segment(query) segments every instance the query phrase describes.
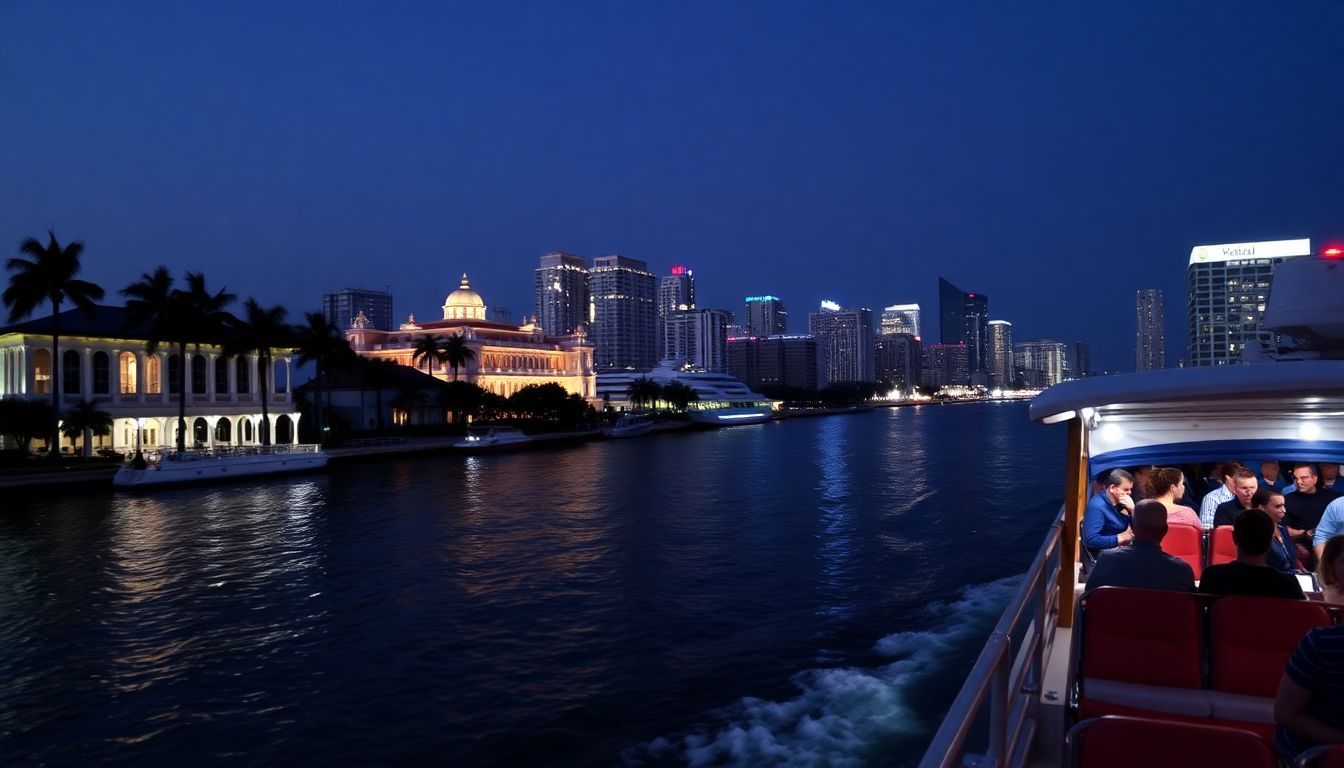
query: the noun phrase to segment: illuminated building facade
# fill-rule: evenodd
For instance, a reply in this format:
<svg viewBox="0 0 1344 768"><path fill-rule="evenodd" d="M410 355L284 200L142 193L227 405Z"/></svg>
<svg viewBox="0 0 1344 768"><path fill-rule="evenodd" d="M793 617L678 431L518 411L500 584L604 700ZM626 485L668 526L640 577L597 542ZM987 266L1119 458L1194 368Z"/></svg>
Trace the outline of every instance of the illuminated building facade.
<svg viewBox="0 0 1344 768"><path fill-rule="evenodd" d="M803 335L776 335L764 337L748 337L729 339L727 343L727 366L729 374L752 387L787 387L814 390L818 389L818 345L814 337Z"/></svg>
<svg viewBox="0 0 1344 768"><path fill-rule="evenodd" d="M486 321L486 306L480 295L470 288L467 276L463 275L459 288L448 296L443 306L443 320L417 324L413 314L396 331L381 331L360 320L346 335L356 353L368 358L388 360L429 373L440 379L451 380L454 371L448 366L436 363L432 372L428 363L415 364L413 347L417 339L427 335L444 338L461 334L475 357L457 371L457 378L506 397L529 385L555 383L591 402L595 402L596 390L593 351L581 325L576 333L562 336L545 335L543 327L530 323L518 327Z"/></svg>
<svg viewBox="0 0 1344 768"><path fill-rule="evenodd" d="M556 337L573 334L581 324L586 323L589 304L588 270L584 259L576 255L552 251L541 256L540 265L535 271L536 315L538 323L544 332Z"/></svg>
<svg viewBox="0 0 1344 768"><path fill-rule="evenodd" d="M597 368L604 371L623 369L651 370L657 362L656 337L657 314L654 275L649 272L645 262L617 255L596 257L589 274L591 337L594 348L594 361Z"/></svg>
<svg viewBox="0 0 1344 768"><path fill-rule="evenodd" d="M882 312L879 327L879 335L906 334L921 338L921 311L919 303L901 304L885 307Z"/></svg>
<svg viewBox="0 0 1344 768"><path fill-rule="evenodd" d="M942 344L966 344L972 383L986 383L974 380L984 378L988 368L988 298L985 294L965 292L940 276L939 287L940 340Z"/></svg>
<svg viewBox="0 0 1344 768"><path fill-rule="evenodd" d="M323 313L328 322L338 329L343 331L352 327L355 317L362 313L376 328L391 329L393 321L393 300L390 292L359 288L347 288L323 295Z"/></svg>
<svg viewBox="0 0 1344 768"><path fill-rule="evenodd" d="M1062 382L1066 377L1066 344L1048 339L1021 342L1014 345L1015 362L1021 373L1024 385L1030 388L1045 388Z"/></svg>
<svg viewBox="0 0 1344 768"><path fill-rule="evenodd" d="M988 371L992 387L1006 389L1014 387L1016 383L1014 352L1011 323L1003 320L993 320L988 322Z"/></svg>
<svg viewBox="0 0 1344 768"><path fill-rule="evenodd" d="M657 291L657 336L656 343L660 361L678 359L669 354L666 340L668 331L666 327L671 313L695 309L695 288L693 271L687 267L679 265L671 267L670 274L662 276L659 280Z"/></svg>
<svg viewBox="0 0 1344 768"><path fill-rule="evenodd" d="M138 439L142 450L160 449L176 445L179 403L183 395L178 389L181 360L174 347L160 344L153 353L147 349L148 327L130 323L124 307L97 306L92 314L73 309L60 313L60 412L85 399L113 417L111 435L93 437L91 448L122 453L134 452ZM186 380L186 446L207 448L260 444L262 427L259 361L257 355L224 356L221 337L188 346ZM0 396L50 401L53 374L51 344L52 318L48 316L0 329ZM273 349L273 369L265 378L267 407L274 430L272 443L297 443L299 417L290 388L291 350Z"/></svg>
<svg viewBox="0 0 1344 768"><path fill-rule="evenodd" d="M745 327L746 335L762 337L783 334L787 333L787 312L782 301L776 297L768 295L747 297L745 301L746 305L747 321Z"/></svg>
<svg viewBox="0 0 1344 768"><path fill-rule="evenodd" d="M675 366L688 365L705 371L722 372L727 370L726 355L727 329L730 313L724 310L700 309L696 310L676 310L669 313L665 321L664 346L661 361Z"/></svg>
<svg viewBox="0 0 1344 768"><path fill-rule="evenodd" d="M809 331L818 344L822 386L840 382L874 381L872 311L865 308L847 309L834 302L822 300L820 311L809 314Z"/></svg>
<svg viewBox="0 0 1344 768"><path fill-rule="evenodd" d="M1163 292L1158 289L1141 289L1136 292L1136 371L1154 370L1165 368L1165 348L1163 326L1164 319Z"/></svg>
<svg viewBox="0 0 1344 768"><path fill-rule="evenodd" d="M1197 246L1192 250L1188 266L1188 315L1189 343L1187 358L1195 367L1241 363L1242 352L1247 345L1278 346L1282 340L1281 336L1263 330L1262 323L1266 302L1271 288L1274 266L1288 258L1310 255L1310 239Z"/></svg>
<svg viewBox="0 0 1344 768"><path fill-rule="evenodd" d="M907 395L913 393L916 386L921 383L922 373L922 351L919 337L909 333L885 333L878 336L874 344L875 374L877 380L888 384Z"/></svg>
<svg viewBox="0 0 1344 768"><path fill-rule="evenodd" d="M921 379L923 385L929 387L966 386L970 383L969 354L967 346L963 343L955 344L937 344L925 346L923 352Z"/></svg>

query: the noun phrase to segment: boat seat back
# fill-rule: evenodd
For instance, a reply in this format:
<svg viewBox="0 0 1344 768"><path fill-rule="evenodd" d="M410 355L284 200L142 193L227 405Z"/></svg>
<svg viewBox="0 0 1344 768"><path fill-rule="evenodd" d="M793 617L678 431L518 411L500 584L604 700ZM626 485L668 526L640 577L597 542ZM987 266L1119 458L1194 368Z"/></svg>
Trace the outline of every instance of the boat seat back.
<svg viewBox="0 0 1344 768"><path fill-rule="evenodd" d="M1269 742L1253 733L1233 728L1119 716L1106 716L1080 722L1070 730L1066 738L1070 766L1077 768L1188 768L1192 766L1237 766L1247 768L1274 768L1280 765L1279 757Z"/></svg>
<svg viewBox="0 0 1344 768"><path fill-rule="evenodd" d="M1292 764L1294 768L1344 768L1344 745L1326 745L1312 748L1298 755Z"/></svg>
<svg viewBox="0 0 1344 768"><path fill-rule="evenodd" d="M1210 534L1210 544L1209 565L1216 565L1231 562L1237 558L1236 548L1232 538L1233 526L1224 526L1215 527Z"/></svg>
<svg viewBox="0 0 1344 768"><path fill-rule="evenodd" d="M1138 684L1182 688L1202 688L1203 657L1200 604L1195 596L1187 593L1102 586L1083 598L1084 614L1080 669L1084 695L1087 679L1106 679Z"/></svg>
<svg viewBox="0 0 1344 768"><path fill-rule="evenodd" d="M1167 535L1163 539L1161 545L1162 550L1181 559L1191 566L1195 580L1201 579L1203 564L1203 529L1191 525L1180 523L1169 524Z"/></svg>
<svg viewBox="0 0 1344 768"><path fill-rule="evenodd" d="M1224 596L1213 602L1210 619L1210 642L1211 686L1213 690L1267 697L1275 696L1288 659L1309 629L1332 624L1330 613L1324 604L1298 600L1237 596Z"/></svg>

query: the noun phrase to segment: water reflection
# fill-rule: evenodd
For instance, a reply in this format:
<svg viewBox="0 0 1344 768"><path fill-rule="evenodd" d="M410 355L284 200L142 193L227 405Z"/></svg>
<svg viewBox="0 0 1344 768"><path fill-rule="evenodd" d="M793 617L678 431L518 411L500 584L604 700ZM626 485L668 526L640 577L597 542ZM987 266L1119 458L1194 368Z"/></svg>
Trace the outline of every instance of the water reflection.
<svg viewBox="0 0 1344 768"><path fill-rule="evenodd" d="M819 531L821 570L820 596L825 600L818 608L818 614L838 620L848 619L854 614L853 587L854 550L851 539L853 524L851 519L853 494L848 452L855 449L847 441L847 429L854 419L841 416L823 418L816 435L816 449L817 463L822 475Z"/></svg>

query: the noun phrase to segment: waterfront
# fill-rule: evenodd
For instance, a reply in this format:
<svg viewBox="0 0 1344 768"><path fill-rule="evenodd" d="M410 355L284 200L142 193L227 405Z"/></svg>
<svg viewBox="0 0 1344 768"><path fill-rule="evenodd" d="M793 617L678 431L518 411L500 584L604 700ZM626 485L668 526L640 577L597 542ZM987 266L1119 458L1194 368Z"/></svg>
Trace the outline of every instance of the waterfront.
<svg viewBox="0 0 1344 768"><path fill-rule="evenodd" d="M6 503L0 522L0 576L5 582L0 650L0 762L167 762L272 764L280 762L565 765L724 763L899 765L915 760L1018 574L1032 557L1062 491L1062 429L1029 424L1024 403L912 407L495 456L400 459L345 467L330 475L132 496L108 493Z"/></svg>

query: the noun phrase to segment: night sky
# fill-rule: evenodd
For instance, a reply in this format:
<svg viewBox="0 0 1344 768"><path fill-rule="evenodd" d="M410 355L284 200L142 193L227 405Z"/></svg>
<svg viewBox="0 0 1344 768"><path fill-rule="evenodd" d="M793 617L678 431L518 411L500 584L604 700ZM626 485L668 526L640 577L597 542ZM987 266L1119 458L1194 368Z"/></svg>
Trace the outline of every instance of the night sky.
<svg viewBox="0 0 1344 768"><path fill-rule="evenodd" d="M699 305L741 311L744 296L769 293L786 301L797 333L821 298L874 309L915 300L924 306L925 337L936 337L937 276L990 296L991 317L1013 321L1015 339L1087 340L1097 369L1133 370L1135 288L1166 290L1169 365L1185 349L1185 268L1192 245L1311 236L1315 244L1344 237L1344 2L903 2L165 3L0 1L0 256L15 255L19 241L54 226L59 238L84 240L86 276L114 292L158 264L205 272L211 284L301 313L319 307L322 292L346 286L390 287L398 318L432 319L464 270L489 304L509 307L517 320L533 311L533 270L545 250L642 258L660 275L675 263L695 269Z"/></svg>

